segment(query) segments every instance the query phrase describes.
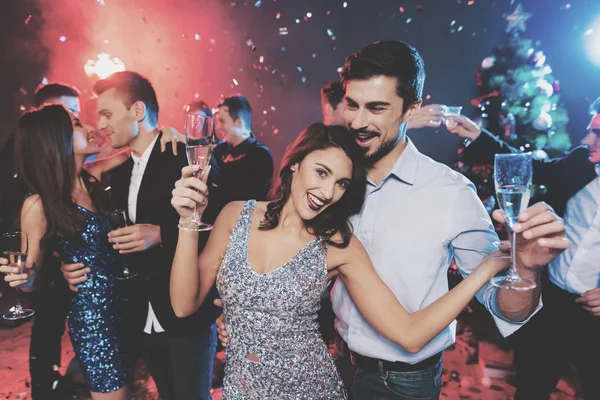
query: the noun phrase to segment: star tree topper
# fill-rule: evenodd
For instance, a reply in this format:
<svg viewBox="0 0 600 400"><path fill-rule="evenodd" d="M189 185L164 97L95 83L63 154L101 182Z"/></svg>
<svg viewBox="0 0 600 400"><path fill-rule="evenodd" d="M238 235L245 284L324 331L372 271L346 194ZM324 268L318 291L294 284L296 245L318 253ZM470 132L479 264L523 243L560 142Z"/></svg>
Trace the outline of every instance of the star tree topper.
<svg viewBox="0 0 600 400"><path fill-rule="evenodd" d="M518 4L516 8L512 14L505 14L504 17L508 23L506 30L507 33L513 32L518 33L518 31L524 32L526 29L525 23L532 17L531 13L524 12L521 4Z"/></svg>

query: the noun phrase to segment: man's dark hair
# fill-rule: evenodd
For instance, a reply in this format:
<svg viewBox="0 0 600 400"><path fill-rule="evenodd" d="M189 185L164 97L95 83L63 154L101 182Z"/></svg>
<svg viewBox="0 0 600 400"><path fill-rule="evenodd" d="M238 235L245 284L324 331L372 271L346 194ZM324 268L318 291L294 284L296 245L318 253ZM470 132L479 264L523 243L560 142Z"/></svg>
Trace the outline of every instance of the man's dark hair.
<svg viewBox="0 0 600 400"><path fill-rule="evenodd" d="M423 59L414 47L401 41L388 40L375 42L365 47L354 54L346 58L344 66L340 75L344 90L350 80L364 80L376 76L385 76L397 79L397 93L404 101L403 112L422 97L425 75Z"/></svg>
<svg viewBox="0 0 600 400"><path fill-rule="evenodd" d="M74 87L67 84L61 83L52 83L48 84L42 84L37 87L34 93L33 100L35 107L39 107L43 104L49 102L49 100L65 96L68 97L78 97L80 94L79 90Z"/></svg>
<svg viewBox="0 0 600 400"><path fill-rule="evenodd" d="M252 109L250 105L246 96L232 96L222 100L217 107L227 106L229 114L234 121L239 118L243 121L247 129L252 130Z"/></svg>
<svg viewBox="0 0 600 400"><path fill-rule="evenodd" d="M321 92L322 104L326 101L331 105L333 109L336 109L339 104L343 101L344 93L343 87L341 81L333 81L328 83L321 88Z"/></svg>
<svg viewBox="0 0 600 400"><path fill-rule="evenodd" d="M140 101L145 104L149 121L152 125L156 125L158 120L159 107L156 94L152 85L148 79L138 73L131 71L122 71L114 73L105 79L97 81L94 85L93 90L96 95L100 95L106 91L112 89L116 89L117 95L121 96L125 105L129 109L135 102Z"/></svg>
<svg viewBox="0 0 600 400"><path fill-rule="evenodd" d="M590 106L590 113L596 115L596 114L600 114L600 97L598 97Z"/></svg>

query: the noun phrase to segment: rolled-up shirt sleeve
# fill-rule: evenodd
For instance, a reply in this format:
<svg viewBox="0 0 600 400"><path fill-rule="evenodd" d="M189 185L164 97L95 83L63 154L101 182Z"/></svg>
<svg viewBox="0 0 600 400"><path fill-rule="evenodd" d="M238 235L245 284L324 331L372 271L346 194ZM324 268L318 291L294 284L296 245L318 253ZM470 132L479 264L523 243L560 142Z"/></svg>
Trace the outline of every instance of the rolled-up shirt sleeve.
<svg viewBox="0 0 600 400"><path fill-rule="evenodd" d="M453 212L453 226L455 235L451 242L454 259L462 276L465 277L481 264L488 254L498 249L499 245L499 239L494 229L492 222L483 205L477 196L473 184L466 184L459 192L452 208ZM513 322L506 319L499 310L496 298L497 289L489 282L480 289L476 296L479 302L490 312L499 331L505 337L512 334L528 321L531 316L523 322ZM534 314L542 307L541 297L539 302Z"/></svg>

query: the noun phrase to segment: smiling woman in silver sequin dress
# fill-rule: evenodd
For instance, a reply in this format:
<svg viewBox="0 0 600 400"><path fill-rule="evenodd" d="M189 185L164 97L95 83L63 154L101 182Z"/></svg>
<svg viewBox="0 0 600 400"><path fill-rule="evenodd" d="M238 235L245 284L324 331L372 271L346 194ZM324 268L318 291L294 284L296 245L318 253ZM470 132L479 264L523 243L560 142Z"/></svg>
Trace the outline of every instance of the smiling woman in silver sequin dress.
<svg viewBox="0 0 600 400"><path fill-rule="evenodd" d="M227 355L223 399L345 399L346 394L332 358L320 336L316 320L321 296L331 278L340 276L364 317L382 334L410 351L416 352L446 327L490 278L507 266L506 258L489 258L451 292L422 311L410 314L400 305L393 294L377 275L365 250L353 234L347 217L360 211L364 200L366 180L361 151L346 128L317 123L304 130L287 151L269 203L252 201L231 203L224 208L217 220L204 251L198 258L197 232L180 232L171 278L171 299L174 310L181 317L195 312L216 280L224 305L223 311L230 339ZM184 221L191 217L195 206L202 210L206 205L206 185L192 176L192 167L186 167L174 190L172 203Z"/></svg>
<svg viewBox="0 0 600 400"><path fill-rule="evenodd" d="M29 238L28 264L36 267L21 276L13 276L15 285L27 282L32 286L26 290L35 290L40 282L34 278L44 272L42 254L50 254L46 250L56 248L65 262L82 262L90 269L87 281L79 285L71 300L68 316L70 337L77 357L82 365L93 399L114 400L127 400L133 360L126 334L125 316L127 300L124 292L115 279L115 274L120 268L118 256L106 238L110 228L106 211L110 210L108 197L96 178L82 168L87 155L98 153L99 148L94 141L94 130L81 123L79 119L59 105L48 105L27 113L21 118L16 139L16 160L20 160L19 173L33 194L25 200L21 213L21 230L27 233ZM93 171L99 177L103 170L123 161L112 159L109 163L98 163Z"/></svg>

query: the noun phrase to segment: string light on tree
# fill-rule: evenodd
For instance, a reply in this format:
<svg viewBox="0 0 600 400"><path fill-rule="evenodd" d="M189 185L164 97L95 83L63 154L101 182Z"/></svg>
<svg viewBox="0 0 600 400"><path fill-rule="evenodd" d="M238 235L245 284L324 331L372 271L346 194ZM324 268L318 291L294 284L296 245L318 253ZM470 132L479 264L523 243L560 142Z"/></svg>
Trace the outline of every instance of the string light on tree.
<svg viewBox="0 0 600 400"><path fill-rule="evenodd" d="M84 70L87 76L91 78L96 77L100 79L104 79L115 72L121 71L125 71L125 65L119 58L115 57L111 59L107 53L101 53L97 55L97 60L91 60L90 58L84 66Z"/></svg>

